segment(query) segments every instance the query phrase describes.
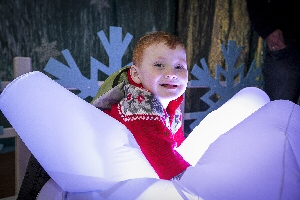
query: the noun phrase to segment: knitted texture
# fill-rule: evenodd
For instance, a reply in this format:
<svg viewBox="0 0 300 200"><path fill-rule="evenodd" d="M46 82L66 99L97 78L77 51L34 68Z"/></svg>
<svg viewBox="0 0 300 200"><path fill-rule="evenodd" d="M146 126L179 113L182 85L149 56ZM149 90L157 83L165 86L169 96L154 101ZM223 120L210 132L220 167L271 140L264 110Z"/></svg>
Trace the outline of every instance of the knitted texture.
<svg viewBox="0 0 300 200"><path fill-rule="evenodd" d="M158 175L162 179L170 180L171 179L185 171L188 166L190 166L174 148L180 145L184 140L184 134L181 126L182 120L182 116L179 107L183 100L183 96L171 102L166 110L165 110L153 94L142 88L136 87L130 84L124 85L125 97L119 103L112 105L111 110L107 110L106 113L115 118L126 126L132 133L140 147L143 153Z"/></svg>

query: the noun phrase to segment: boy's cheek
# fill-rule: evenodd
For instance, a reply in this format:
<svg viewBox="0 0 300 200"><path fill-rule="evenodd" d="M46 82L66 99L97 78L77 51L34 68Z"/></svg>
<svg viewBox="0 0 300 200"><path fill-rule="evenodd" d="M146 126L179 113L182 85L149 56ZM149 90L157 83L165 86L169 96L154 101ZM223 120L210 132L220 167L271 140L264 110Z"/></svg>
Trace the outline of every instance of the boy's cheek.
<svg viewBox="0 0 300 200"><path fill-rule="evenodd" d="M188 75L185 75L183 78L184 81L187 82L188 82Z"/></svg>

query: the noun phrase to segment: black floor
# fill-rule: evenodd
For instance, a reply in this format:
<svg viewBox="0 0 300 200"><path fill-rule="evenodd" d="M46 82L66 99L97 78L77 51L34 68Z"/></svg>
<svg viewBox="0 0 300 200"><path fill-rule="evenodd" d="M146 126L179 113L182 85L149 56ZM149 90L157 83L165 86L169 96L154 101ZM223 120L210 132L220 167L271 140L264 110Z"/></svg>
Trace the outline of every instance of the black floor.
<svg viewBox="0 0 300 200"><path fill-rule="evenodd" d="M13 196L15 195L15 152L13 151L9 151L11 152L4 153L0 153L0 199L3 198Z"/></svg>

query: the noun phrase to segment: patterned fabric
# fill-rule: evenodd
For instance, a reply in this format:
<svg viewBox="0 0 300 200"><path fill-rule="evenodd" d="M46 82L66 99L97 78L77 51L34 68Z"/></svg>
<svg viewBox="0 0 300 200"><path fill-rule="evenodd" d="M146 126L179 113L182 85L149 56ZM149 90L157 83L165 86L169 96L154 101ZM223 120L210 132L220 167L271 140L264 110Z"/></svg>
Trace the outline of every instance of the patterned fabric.
<svg viewBox="0 0 300 200"><path fill-rule="evenodd" d="M171 133L176 133L181 126L181 113L180 109L176 109L174 114L174 124L170 120L170 116L163 108L161 104L155 97L153 94L143 89L134 86L130 84L124 85L125 98L120 101L118 109L120 109L120 113L124 119L124 121L137 120L163 120L168 129L170 129Z"/></svg>
<svg viewBox="0 0 300 200"><path fill-rule="evenodd" d="M141 84L134 83L129 74L130 65L123 68L116 72L105 80L105 81L101 86L97 94L91 102L94 106L102 110L111 109L112 105L121 101L125 96L125 90L127 90L127 93L146 93ZM143 104L139 109L144 109L145 114L149 114L152 112L156 112L158 108L160 110L157 114L160 115L158 116L167 114L168 113L172 113L172 115L168 117L164 117L167 119L166 124L169 128L171 125L170 121L176 120L172 128L174 133L176 132L181 125L182 121L181 112L179 108L183 101L183 96L182 96L175 100L171 102L167 109L167 113L165 112L160 103L150 92L145 96L148 96L148 102ZM128 86L129 83L139 88L143 88L140 91ZM133 104L131 109L135 109L135 104ZM150 94L153 98L149 98ZM124 109L128 106L124 105ZM138 98L139 94L136 94ZM130 99L130 96L126 97ZM143 99L139 99L140 102ZM134 92L132 91L137 90ZM145 107L150 106L147 108Z"/></svg>
<svg viewBox="0 0 300 200"><path fill-rule="evenodd" d="M184 141L184 134L181 125L182 121L182 117L180 109L180 106L183 101L183 95L170 103L167 109L164 109L162 105L152 93L140 87L137 87L131 84L126 84L123 89L124 91L124 98L118 103L112 105L111 109L104 111L125 125L132 133L140 147L143 153L160 178L168 180L175 178L179 178L189 165L175 149L177 147ZM129 77L129 82L132 82Z"/></svg>

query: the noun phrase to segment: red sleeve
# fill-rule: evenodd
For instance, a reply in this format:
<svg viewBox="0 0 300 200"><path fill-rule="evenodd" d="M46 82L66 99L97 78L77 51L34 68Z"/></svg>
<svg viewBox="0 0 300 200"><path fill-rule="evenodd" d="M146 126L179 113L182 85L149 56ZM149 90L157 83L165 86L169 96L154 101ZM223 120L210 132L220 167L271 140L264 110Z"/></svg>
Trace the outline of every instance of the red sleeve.
<svg viewBox="0 0 300 200"><path fill-rule="evenodd" d="M174 138L170 132L161 121L155 120L140 120L124 121L122 117L118 113L118 111L115 104L109 114L114 117L122 123L131 131L140 147L143 153L158 175L162 179L170 180L177 175L185 171L190 164L186 162L178 152L173 149L177 146L176 142L180 142L180 143L184 140L182 131L175 134L176 138Z"/></svg>

